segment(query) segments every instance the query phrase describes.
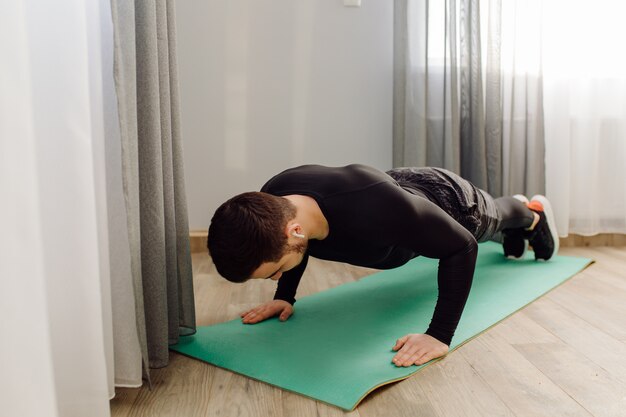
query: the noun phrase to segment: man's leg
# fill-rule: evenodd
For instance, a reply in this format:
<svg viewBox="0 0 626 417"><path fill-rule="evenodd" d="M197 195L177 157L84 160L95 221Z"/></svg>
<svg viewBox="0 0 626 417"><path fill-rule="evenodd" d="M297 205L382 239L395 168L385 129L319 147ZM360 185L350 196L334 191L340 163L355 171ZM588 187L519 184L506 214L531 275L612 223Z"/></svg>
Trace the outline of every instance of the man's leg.
<svg viewBox="0 0 626 417"><path fill-rule="evenodd" d="M501 222L498 226L498 231L504 231L510 229L529 229L535 220L535 215L532 210L529 209L528 206L517 198L513 197L501 197L494 200L501 218Z"/></svg>
<svg viewBox="0 0 626 417"><path fill-rule="evenodd" d="M430 200L436 204L474 235L478 242L490 241L501 231L506 238L512 234L520 234L518 241L524 250L525 240L529 240L535 251L536 258L547 260L555 251L555 243L550 241L546 219L553 216L545 216L541 217L538 203L531 207L512 197L506 197L495 199L485 191L478 188L468 181L445 169L429 167L417 168L409 168L405 167L387 171L388 175L395 179L401 187L414 194L420 195ZM555 231L554 224L552 220L551 226Z"/></svg>
<svg viewBox="0 0 626 417"><path fill-rule="evenodd" d="M522 259L528 248L528 243L524 235L527 229L531 229L535 224L539 216L531 212L527 207L529 201L524 195L516 195L512 197L505 197L494 200L499 212L504 217L504 221L499 224L499 228L502 233L502 241L504 256L510 259ZM529 214L531 219L529 225Z"/></svg>
<svg viewBox="0 0 626 417"><path fill-rule="evenodd" d="M505 256L519 259L523 256L527 246L526 240L533 246L536 260L549 260L558 250L559 244L555 221L550 203L544 196L535 195L529 203L521 201L523 196L497 198L495 203L502 218L498 228L503 233L504 239L503 243Z"/></svg>

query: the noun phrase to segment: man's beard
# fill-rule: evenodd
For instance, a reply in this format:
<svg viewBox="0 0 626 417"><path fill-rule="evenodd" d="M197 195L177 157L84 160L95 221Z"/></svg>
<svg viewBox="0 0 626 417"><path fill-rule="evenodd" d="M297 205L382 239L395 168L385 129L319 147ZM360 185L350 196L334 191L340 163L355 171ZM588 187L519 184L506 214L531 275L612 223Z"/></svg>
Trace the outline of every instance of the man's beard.
<svg viewBox="0 0 626 417"><path fill-rule="evenodd" d="M288 244L287 247L287 253L291 253L294 252L300 254L304 253L306 250L308 246L308 239L302 239L302 242L300 242L296 244Z"/></svg>

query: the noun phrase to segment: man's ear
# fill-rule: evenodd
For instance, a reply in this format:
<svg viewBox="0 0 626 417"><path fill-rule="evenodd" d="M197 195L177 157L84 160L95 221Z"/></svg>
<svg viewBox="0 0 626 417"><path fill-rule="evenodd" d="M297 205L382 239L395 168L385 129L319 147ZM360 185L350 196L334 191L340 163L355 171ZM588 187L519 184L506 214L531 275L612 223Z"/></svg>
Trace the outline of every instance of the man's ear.
<svg viewBox="0 0 626 417"><path fill-rule="evenodd" d="M298 223L294 221L289 221L285 229L285 232L288 238L292 236L300 238L304 238L304 236L301 225Z"/></svg>

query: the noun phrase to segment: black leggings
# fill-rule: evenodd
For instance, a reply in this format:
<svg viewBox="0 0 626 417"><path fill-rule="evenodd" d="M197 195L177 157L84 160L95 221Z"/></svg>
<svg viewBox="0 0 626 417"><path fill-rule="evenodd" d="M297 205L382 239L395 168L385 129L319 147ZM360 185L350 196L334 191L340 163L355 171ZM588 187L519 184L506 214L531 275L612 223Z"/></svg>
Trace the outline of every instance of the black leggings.
<svg viewBox="0 0 626 417"><path fill-rule="evenodd" d="M534 219L534 215L532 211L526 207L526 205L520 201L512 197L501 197L494 200L501 220L497 231L500 231L508 229L527 228L531 226Z"/></svg>

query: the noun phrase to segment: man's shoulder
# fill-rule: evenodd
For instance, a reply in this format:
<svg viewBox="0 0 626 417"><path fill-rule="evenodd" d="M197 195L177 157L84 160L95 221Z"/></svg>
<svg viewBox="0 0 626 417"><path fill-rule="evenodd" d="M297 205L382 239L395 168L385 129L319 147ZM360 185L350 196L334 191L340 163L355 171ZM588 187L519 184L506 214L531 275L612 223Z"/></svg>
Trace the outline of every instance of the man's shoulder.
<svg viewBox="0 0 626 417"><path fill-rule="evenodd" d="M368 165L359 163L354 163L343 166L330 166L318 164L310 164L302 165L286 169L275 175L274 177L287 175L304 174L320 175L339 174L343 174L349 172L354 172L383 173L382 171Z"/></svg>
<svg viewBox="0 0 626 417"><path fill-rule="evenodd" d="M294 191L301 188L310 189L322 188L323 189L340 189L355 183L382 180L388 177L385 173L373 167L363 164L356 164L335 167L313 164L303 165L287 169L277 174L265 183L261 189L262 192L282 191L289 190Z"/></svg>

